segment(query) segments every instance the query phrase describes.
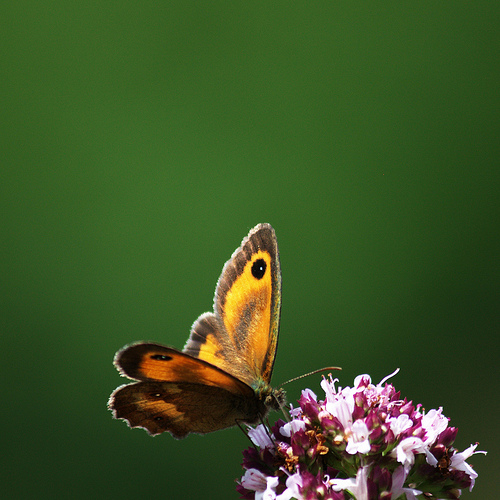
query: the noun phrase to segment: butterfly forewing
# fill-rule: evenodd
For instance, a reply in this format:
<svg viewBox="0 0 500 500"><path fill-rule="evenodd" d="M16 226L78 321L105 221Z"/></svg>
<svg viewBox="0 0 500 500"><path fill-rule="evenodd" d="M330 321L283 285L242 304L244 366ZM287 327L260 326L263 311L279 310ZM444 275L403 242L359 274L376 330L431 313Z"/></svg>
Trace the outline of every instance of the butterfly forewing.
<svg viewBox="0 0 500 500"><path fill-rule="evenodd" d="M281 275L277 242L274 230L269 224L261 224L252 230L225 265L217 285L214 303L215 314L208 313L201 316L193 326L191 335L184 351L221 367L252 386L258 381L270 382L277 346L280 310L281 284Z"/></svg>
<svg viewBox="0 0 500 500"><path fill-rule="evenodd" d="M172 348L152 343L138 343L127 347L118 352L115 357L115 364L121 373L131 379L142 381L171 382L184 382L209 386L214 386L235 394L248 394L247 385L230 374L214 365L200 360Z"/></svg>

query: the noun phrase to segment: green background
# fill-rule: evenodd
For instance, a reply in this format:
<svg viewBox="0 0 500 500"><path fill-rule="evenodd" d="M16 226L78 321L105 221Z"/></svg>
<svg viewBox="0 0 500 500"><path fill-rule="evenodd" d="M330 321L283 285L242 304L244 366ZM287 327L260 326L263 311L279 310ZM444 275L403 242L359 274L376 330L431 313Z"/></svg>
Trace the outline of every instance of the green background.
<svg viewBox="0 0 500 500"><path fill-rule="evenodd" d="M113 419L105 406L110 392L123 381L111 363L115 350L135 340L152 340L182 348L195 317L211 308L215 284L223 265L251 227L260 222L272 222L279 240L283 277L283 301L280 342L273 380L275 384L321 366L341 365L341 385L351 385L356 374L369 373L376 383L399 366L402 372L392 381L403 395L429 409L441 406L459 431L456 445L461 450L477 441L491 453L470 458L480 476L471 498L494 498L498 490L499 177L498 2L193 2L24 2L3 1L0 10L0 142L1 238L2 498L236 498L234 479L241 477L241 451L249 444L238 428L176 441L166 434L154 439ZM318 375L287 386L290 401L309 386L321 395Z"/></svg>

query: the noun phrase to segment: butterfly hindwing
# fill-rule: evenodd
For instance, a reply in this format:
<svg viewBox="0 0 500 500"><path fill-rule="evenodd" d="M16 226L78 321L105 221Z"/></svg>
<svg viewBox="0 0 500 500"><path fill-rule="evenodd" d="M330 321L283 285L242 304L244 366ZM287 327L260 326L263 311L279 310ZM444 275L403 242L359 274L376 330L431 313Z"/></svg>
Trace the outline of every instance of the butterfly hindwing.
<svg viewBox="0 0 500 500"><path fill-rule="evenodd" d="M246 396L233 394L216 386L212 386L183 382L140 382L121 386L112 394L110 404L114 410L115 418L125 419L131 427L140 427L146 429L150 435L156 435L168 430L175 438L183 438L189 433L206 433L233 426L236 421L256 422L261 410L257 401L251 393Z"/></svg>

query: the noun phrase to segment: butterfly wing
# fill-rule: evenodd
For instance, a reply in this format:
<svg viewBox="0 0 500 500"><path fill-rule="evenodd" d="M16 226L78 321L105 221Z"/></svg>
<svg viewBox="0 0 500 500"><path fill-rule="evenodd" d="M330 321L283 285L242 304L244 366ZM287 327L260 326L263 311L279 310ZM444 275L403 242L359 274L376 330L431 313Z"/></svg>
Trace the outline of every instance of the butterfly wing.
<svg viewBox="0 0 500 500"><path fill-rule="evenodd" d="M252 393L246 398L236 395L218 387L184 382L140 382L133 384L123 385L114 391L110 399L110 406L113 410L114 417L126 420L130 427L140 427L146 429L150 435L156 435L168 431L177 439L183 438L190 433L198 433L202 434L233 426L238 420L255 424L258 420L260 412L258 401Z"/></svg>
<svg viewBox="0 0 500 500"><path fill-rule="evenodd" d="M134 380L142 381L173 382L186 382L218 387L237 395L247 395L251 389L245 384L228 373L211 364L169 347L153 343L137 343L121 349L115 356L114 364L122 375Z"/></svg>
<svg viewBox="0 0 500 500"><path fill-rule="evenodd" d="M270 382L277 347L281 299L281 275L277 242L274 230L269 224L260 224L251 230L240 246L225 265L217 285L214 302L214 313L204 313L193 325L190 337L183 351L218 367L253 387L262 382L266 385Z"/></svg>
<svg viewBox="0 0 500 500"><path fill-rule="evenodd" d="M190 432L205 433L233 426L237 420L255 424L261 414L265 413L265 409L250 387L236 378L212 365L171 348L156 344L139 343L122 349L115 357L115 363L121 374L140 382L119 387L112 393L108 404L115 418L125 419L131 427L141 427L147 430L149 434L154 435L167 431L177 438L185 437Z"/></svg>

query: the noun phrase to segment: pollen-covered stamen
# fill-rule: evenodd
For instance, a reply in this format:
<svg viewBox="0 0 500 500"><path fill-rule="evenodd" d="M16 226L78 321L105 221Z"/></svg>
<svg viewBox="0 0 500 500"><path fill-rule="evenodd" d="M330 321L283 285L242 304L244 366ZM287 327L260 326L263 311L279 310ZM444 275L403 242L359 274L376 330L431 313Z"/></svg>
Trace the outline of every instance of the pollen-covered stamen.
<svg viewBox="0 0 500 500"><path fill-rule="evenodd" d="M309 442L312 448L314 448L317 454L324 455L328 453L329 449L327 446L324 446L326 439L324 435L319 432L315 430L309 430L304 433L309 438Z"/></svg>
<svg viewBox="0 0 500 500"><path fill-rule="evenodd" d="M282 448L278 448L278 452L282 455L285 461L285 465L286 469L290 472L293 472L299 462L299 457L293 454L293 452L292 447L284 448L286 447L280 447Z"/></svg>

